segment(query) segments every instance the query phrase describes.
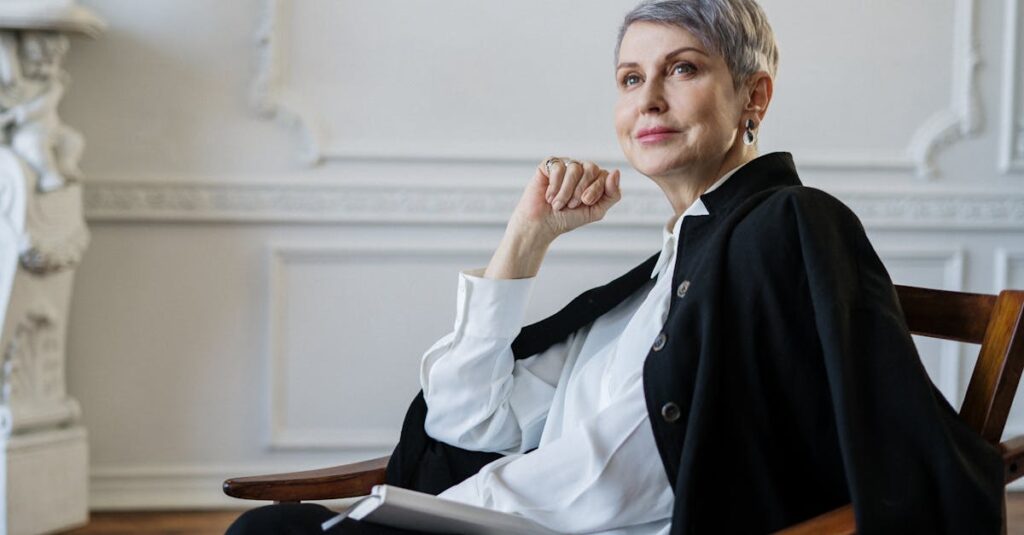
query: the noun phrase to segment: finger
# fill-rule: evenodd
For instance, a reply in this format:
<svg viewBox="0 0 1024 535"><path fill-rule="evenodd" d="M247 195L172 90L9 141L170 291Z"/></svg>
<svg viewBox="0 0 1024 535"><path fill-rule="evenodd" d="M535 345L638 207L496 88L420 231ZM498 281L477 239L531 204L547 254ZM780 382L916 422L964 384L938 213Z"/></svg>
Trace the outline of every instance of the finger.
<svg viewBox="0 0 1024 535"><path fill-rule="evenodd" d="M548 175L549 181L545 196L545 200L549 203L552 203L561 186L566 170L564 163L558 160L557 160L552 163ZM543 163L541 167L545 167Z"/></svg>
<svg viewBox="0 0 1024 535"><path fill-rule="evenodd" d="M582 203L582 197L584 193L598 178L601 171L599 167L592 162L587 162L583 164L584 172L576 188L568 205L569 209L574 209Z"/></svg>
<svg viewBox="0 0 1024 535"><path fill-rule="evenodd" d="M581 196L581 201L588 206L594 205L603 196L605 188L605 184L609 171L601 170L596 178L585 190Z"/></svg>
<svg viewBox="0 0 1024 535"><path fill-rule="evenodd" d="M604 195L596 204L604 213L622 198L622 194L620 187L620 170L615 170L609 174L605 181L605 188Z"/></svg>
<svg viewBox="0 0 1024 535"><path fill-rule="evenodd" d="M558 211L567 206L576 187L583 173L582 165L572 164L565 167L565 175L557 194L552 205L554 210Z"/></svg>

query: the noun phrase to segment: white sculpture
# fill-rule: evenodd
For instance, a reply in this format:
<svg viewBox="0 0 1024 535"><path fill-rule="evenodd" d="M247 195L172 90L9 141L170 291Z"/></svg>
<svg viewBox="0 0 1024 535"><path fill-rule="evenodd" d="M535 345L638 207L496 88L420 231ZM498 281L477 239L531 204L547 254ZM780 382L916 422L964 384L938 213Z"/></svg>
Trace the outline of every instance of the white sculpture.
<svg viewBox="0 0 1024 535"><path fill-rule="evenodd" d="M70 0L0 0L0 329L0 535L49 533L87 522L88 450L78 402L67 395L65 376L67 322L74 271L89 241L82 212L79 161L84 145L81 135L62 123L56 110L69 80L61 65L69 46L68 31L95 35L102 27L100 20Z"/></svg>
<svg viewBox="0 0 1024 535"><path fill-rule="evenodd" d="M56 111L63 94L67 76L61 71L60 64L69 46L67 36L55 32L28 31L17 34L5 33L0 40L0 127L14 132L7 141L37 174L36 188L43 193L61 188L69 179L78 179L81 173L77 166L84 145L81 135L61 123Z"/></svg>

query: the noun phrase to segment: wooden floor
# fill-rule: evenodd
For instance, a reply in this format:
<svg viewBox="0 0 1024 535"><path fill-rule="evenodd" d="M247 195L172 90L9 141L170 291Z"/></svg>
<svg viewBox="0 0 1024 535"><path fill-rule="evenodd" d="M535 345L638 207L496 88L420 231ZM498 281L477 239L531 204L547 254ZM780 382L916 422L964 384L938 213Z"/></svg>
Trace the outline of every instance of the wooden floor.
<svg viewBox="0 0 1024 535"><path fill-rule="evenodd" d="M240 513L236 511L229 512L169 512L93 513L89 526L66 532L66 535L221 535ZM1008 535L1024 535L1024 493L1010 493L1007 500Z"/></svg>

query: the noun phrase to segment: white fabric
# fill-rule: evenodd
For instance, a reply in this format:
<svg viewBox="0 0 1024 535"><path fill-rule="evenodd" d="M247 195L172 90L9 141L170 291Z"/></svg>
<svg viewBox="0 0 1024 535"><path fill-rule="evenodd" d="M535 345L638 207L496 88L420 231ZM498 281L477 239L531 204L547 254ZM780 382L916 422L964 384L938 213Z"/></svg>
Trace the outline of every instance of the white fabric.
<svg viewBox="0 0 1024 535"><path fill-rule="evenodd" d="M456 326L423 355L420 379L428 409L424 430L433 438L468 450L501 452L507 456L484 466L479 473L439 495L444 498L525 516L562 533L668 534L674 498L656 447L643 393L642 368L652 343L665 322L673 290L670 286L675 263L676 240L683 218L709 214L699 197L680 217L663 228L663 249L651 276L653 280L598 319L543 352L515 362L510 345L522 326L533 279L499 280L481 278L483 269L459 273ZM707 192L723 184L738 168L721 177Z"/></svg>

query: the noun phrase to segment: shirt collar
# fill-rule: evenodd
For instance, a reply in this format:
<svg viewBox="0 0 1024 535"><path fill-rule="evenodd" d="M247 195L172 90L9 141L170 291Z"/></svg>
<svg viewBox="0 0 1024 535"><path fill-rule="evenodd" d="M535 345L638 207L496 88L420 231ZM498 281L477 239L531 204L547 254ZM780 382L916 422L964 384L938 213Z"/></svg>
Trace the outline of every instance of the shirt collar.
<svg viewBox="0 0 1024 535"><path fill-rule="evenodd" d="M715 190L746 164L741 164L725 174L714 183L699 197L678 217L672 216L663 228L663 245L662 250L651 274L651 278L654 278L663 272L674 259L678 235L684 218L692 216L701 216L710 215L701 197ZM671 231L668 225L672 225Z"/></svg>

